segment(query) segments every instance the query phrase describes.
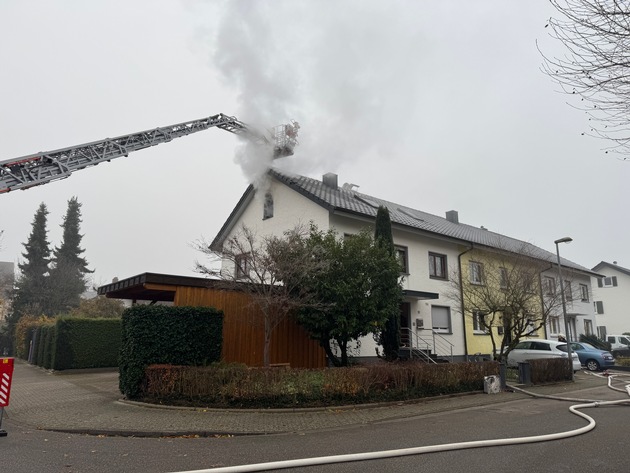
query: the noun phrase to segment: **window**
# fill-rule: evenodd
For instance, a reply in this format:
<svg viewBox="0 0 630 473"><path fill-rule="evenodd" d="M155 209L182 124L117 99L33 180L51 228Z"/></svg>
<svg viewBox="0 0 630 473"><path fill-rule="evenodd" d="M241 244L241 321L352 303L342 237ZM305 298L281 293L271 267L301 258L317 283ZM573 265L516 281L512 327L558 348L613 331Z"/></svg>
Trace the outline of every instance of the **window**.
<svg viewBox="0 0 630 473"><path fill-rule="evenodd" d="M447 270L447 260L446 255L443 255L429 252L429 262L430 278L448 279Z"/></svg>
<svg viewBox="0 0 630 473"><path fill-rule="evenodd" d="M528 317L526 320L526 325L525 334L529 336L537 336L537 332L534 328L534 321L533 319Z"/></svg>
<svg viewBox="0 0 630 473"><path fill-rule="evenodd" d="M550 317L549 318L549 323L550 333L552 334L556 334L560 333L560 321L558 316L552 316Z"/></svg>
<svg viewBox="0 0 630 473"><path fill-rule="evenodd" d="M273 198L272 194L268 192L265 196L263 207L263 220L268 219L273 217L274 211L274 207Z"/></svg>
<svg viewBox="0 0 630 473"><path fill-rule="evenodd" d="M543 282L545 294L551 296L555 295L556 291L556 283L555 278L551 277L545 276Z"/></svg>
<svg viewBox="0 0 630 473"><path fill-rule="evenodd" d="M530 350L551 351L551 347L550 347L549 343L541 342L535 341L537 342L531 342L530 349L529 347Z"/></svg>
<svg viewBox="0 0 630 473"><path fill-rule="evenodd" d="M598 279L598 287L616 287L618 284L616 275L612 277L606 277Z"/></svg>
<svg viewBox="0 0 630 473"><path fill-rule="evenodd" d="M242 279L248 276L250 271L249 266L249 254L245 253L246 254L240 254L235 257L235 275L236 279Z"/></svg>
<svg viewBox="0 0 630 473"><path fill-rule="evenodd" d="M431 309L432 323L432 327L434 331L442 333L451 333L451 325L450 308L441 306L432 306Z"/></svg>
<svg viewBox="0 0 630 473"><path fill-rule="evenodd" d="M584 319L584 329L585 335L587 335L588 336L593 334L593 325L592 320L590 320L586 319L585 321Z"/></svg>
<svg viewBox="0 0 630 473"><path fill-rule="evenodd" d="M604 314L603 303L603 301L594 301L594 305L595 313L599 315L600 315Z"/></svg>
<svg viewBox="0 0 630 473"><path fill-rule="evenodd" d="M580 287L581 301L583 302L587 302L589 301L588 286L584 284L580 284L579 287Z"/></svg>
<svg viewBox="0 0 630 473"><path fill-rule="evenodd" d="M480 311L473 311L472 317L473 321L473 332L476 334L488 334L489 330L487 326L487 323L485 318L486 314Z"/></svg>
<svg viewBox="0 0 630 473"><path fill-rule="evenodd" d="M532 294L536 293L536 286L534 283L534 276L531 274L524 274L523 277L524 288L526 292Z"/></svg>
<svg viewBox="0 0 630 473"><path fill-rule="evenodd" d="M471 283L476 284L483 285L483 264L476 262L469 262L469 274Z"/></svg>
<svg viewBox="0 0 630 473"><path fill-rule="evenodd" d="M507 289L508 287L508 272L507 268L502 267L500 268L499 269L499 274L500 288L503 289Z"/></svg>
<svg viewBox="0 0 630 473"><path fill-rule="evenodd" d="M406 247L396 246L395 248L398 261L401 267L401 273L409 274L408 259L408 250Z"/></svg>
<svg viewBox="0 0 630 473"><path fill-rule="evenodd" d="M567 301L571 301L573 300L572 287L571 282L565 279L564 284L564 290L565 300Z"/></svg>

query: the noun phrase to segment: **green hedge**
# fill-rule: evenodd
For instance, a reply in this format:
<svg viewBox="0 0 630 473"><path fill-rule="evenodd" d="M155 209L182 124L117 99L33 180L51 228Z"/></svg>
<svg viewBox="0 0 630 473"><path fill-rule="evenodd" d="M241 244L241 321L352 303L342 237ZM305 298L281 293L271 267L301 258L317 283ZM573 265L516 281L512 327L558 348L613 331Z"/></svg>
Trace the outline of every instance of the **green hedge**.
<svg viewBox="0 0 630 473"><path fill-rule="evenodd" d="M68 317L58 317L53 324L46 320L40 321L34 326L25 342L29 344L33 342L32 363L47 369L59 370L104 367L117 367L121 341L121 319L103 319Z"/></svg>
<svg viewBox="0 0 630 473"><path fill-rule="evenodd" d="M121 319L107 318L100 319L94 318L61 317L56 320L53 347L53 358L51 362L51 367L56 370L87 368L117 367L121 343Z"/></svg>
<svg viewBox="0 0 630 473"><path fill-rule="evenodd" d="M120 391L129 398L138 397L145 374L145 368L152 364L166 364L192 366L203 366L220 360L222 347L223 312L209 307L182 307L137 305L123 312L122 321L122 342L119 367L120 372L119 383Z"/></svg>

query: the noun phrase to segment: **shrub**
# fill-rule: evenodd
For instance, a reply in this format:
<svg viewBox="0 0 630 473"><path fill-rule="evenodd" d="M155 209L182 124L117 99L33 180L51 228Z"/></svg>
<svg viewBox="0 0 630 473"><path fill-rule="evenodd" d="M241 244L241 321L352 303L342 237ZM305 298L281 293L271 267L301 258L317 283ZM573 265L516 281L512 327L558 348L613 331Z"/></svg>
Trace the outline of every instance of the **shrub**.
<svg viewBox="0 0 630 473"><path fill-rule="evenodd" d="M598 338L596 335L588 335L580 334L580 341L583 342L588 343L594 346L594 347L602 350L611 351L611 344Z"/></svg>
<svg viewBox="0 0 630 473"><path fill-rule="evenodd" d="M139 396L151 402L187 405L225 407L295 407L322 406L411 399L446 394L483 390L483 377L498 373L497 362L442 364L409 363L379 364L349 368L328 368L324 370L264 368L249 368L243 365L229 364L215 364L204 367L153 365L147 367L144 382Z"/></svg>
<svg viewBox="0 0 630 473"><path fill-rule="evenodd" d="M221 360L223 312L209 307L179 307L138 305L124 311L122 318L122 339L119 368L120 372L119 385L121 392L129 398L133 398L139 395L147 366L151 364L167 364L189 366L203 366Z"/></svg>
<svg viewBox="0 0 630 473"><path fill-rule="evenodd" d="M538 384L561 381L572 380L572 368L569 369L567 358L548 358L546 359L536 359L528 360L531 368L531 380L532 384Z"/></svg>

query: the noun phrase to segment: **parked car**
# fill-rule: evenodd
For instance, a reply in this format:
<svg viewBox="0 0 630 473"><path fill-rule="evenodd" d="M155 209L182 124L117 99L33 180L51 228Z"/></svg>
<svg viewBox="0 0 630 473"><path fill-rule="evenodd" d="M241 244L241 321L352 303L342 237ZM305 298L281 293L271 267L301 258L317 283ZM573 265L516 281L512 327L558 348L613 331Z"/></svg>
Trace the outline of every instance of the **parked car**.
<svg viewBox="0 0 630 473"><path fill-rule="evenodd" d="M630 357L630 336L624 335L607 335L606 341L610 343L612 355L616 358L621 356L622 357Z"/></svg>
<svg viewBox="0 0 630 473"><path fill-rule="evenodd" d="M596 371L610 367L615 365L614 357L609 351L601 350L585 342L571 342L571 350L577 354L581 364L591 371Z"/></svg>
<svg viewBox="0 0 630 473"><path fill-rule="evenodd" d="M567 343L555 340L537 339L527 339L518 343L514 349L508 354L507 365L511 367L517 367L519 362L524 362L529 360L546 358L567 357ZM573 370L575 372L581 370L581 364L577 353L572 353Z"/></svg>

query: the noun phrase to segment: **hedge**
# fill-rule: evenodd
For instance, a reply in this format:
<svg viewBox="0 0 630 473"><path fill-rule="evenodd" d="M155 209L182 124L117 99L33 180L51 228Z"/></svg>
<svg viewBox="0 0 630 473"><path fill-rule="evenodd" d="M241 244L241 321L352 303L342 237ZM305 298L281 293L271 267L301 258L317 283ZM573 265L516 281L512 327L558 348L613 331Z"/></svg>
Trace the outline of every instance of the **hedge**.
<svg viewBox="0 0 630 473"><path fill-rule="evenodd" d="M152 305L137 305L123 312L122 321L122 341L119 368L120 373L119 382L120 391L130 399L139 396L147 365L154 364L166 364L192 366L203 366L220 360L222 347L223 312L210 307L180 307Z"/></svg>

